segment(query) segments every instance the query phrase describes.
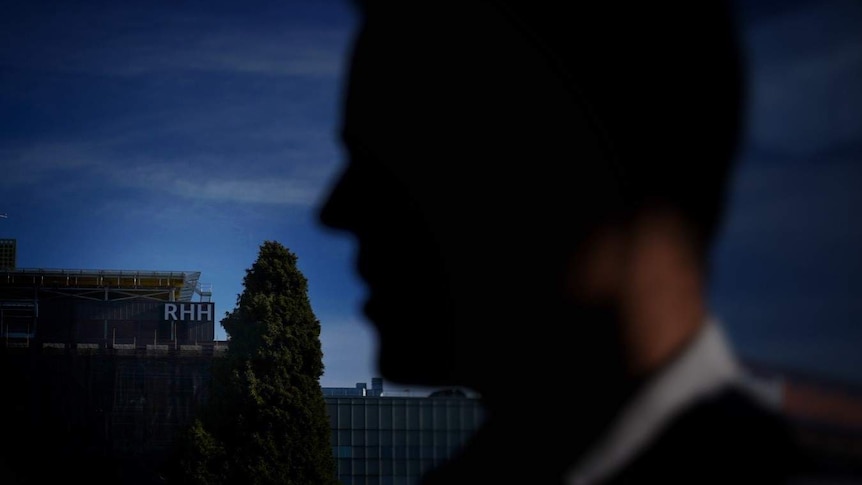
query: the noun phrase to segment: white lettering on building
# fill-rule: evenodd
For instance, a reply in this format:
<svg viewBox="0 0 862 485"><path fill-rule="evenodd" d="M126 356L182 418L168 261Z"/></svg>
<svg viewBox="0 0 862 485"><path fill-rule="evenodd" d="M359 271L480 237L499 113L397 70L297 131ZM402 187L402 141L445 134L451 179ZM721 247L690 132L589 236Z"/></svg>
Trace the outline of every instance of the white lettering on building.
<svg viewBox="0 0 862 485"><path fill-rule="evenodd" d="M213 308L211 303L197 304L199 303L164 303L163 320L170 321L212 321L213 317Z"/></svg>

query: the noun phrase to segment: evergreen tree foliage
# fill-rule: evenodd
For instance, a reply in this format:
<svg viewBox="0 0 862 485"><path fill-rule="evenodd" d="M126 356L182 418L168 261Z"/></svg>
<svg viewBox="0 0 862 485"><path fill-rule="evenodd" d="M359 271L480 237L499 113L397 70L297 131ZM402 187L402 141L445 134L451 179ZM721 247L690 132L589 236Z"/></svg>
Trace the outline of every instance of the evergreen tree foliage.
<svg viewBox="0 0 862 485"><path fill-rule="evenodd" d="M236 306L221 322L230 338L226 356L214 362L212 394L205 409L201 410L197 421L183 435L179 443L180 456L178 472L188 483L211 484L243 484L316 485L337 483L330 441L330 428L319 380L323 373L320 323L314 315L307 293L307 280L297 267L297 256L278 242L266 241L260 246L258 258L246 272L243 292L238 296Z"/></svg>

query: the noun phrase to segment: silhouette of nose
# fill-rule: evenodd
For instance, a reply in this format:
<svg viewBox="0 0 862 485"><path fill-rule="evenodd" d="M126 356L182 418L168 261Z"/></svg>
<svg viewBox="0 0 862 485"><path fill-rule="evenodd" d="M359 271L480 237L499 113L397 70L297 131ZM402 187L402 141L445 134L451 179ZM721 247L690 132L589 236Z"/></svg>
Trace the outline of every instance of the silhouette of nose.
<svg viewBox="0 0 862 485"><path fill-rule="evenodd" d="M345 204L343 200L341 185L343 184L343 175L334 184L329 193L318 214L318 218L323 225L332 229L347 230L347 226L345 212Z"/></svg>
<svg viewBox="0 0 862 485"><path fill-rule="evenodd" d="M350 163L332 185L329 193L318 214L319 221L325 226L334 229L355 232L355 226L357 218L362 211L362 206L367 205L362 195L356 167Z"/></svg>

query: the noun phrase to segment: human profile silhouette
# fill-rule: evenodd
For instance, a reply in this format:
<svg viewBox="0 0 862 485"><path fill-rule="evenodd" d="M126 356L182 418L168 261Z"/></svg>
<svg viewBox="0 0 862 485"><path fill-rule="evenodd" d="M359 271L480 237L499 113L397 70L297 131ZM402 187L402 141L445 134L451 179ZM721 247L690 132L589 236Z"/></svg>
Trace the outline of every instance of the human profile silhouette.
<svg viewBox="0 0 862 485"><path fill-rule="evenodd" d="M362 20L351 55L344 101L342 142L348 159L319 214L324 225L356 236L358 272L369 289L364 311L377 332L377 367L386 380L413 385L463 387L479 392L486 414L484 424L450 461L425 475L423 483L781 483L786 478L791 447L782 417L740 385L741 369L707 300L710 249L721 226L726 189L744 129L745 76L729 2L655 4L650 2L563 3L462 1L455 4L368 1L357 3Z"/></svg>

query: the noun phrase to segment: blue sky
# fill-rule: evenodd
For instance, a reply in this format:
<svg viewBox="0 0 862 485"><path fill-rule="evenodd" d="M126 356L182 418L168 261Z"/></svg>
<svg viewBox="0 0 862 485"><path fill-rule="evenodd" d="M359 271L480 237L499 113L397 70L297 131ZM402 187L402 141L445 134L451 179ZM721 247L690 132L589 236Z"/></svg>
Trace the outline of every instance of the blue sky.
<svg viewBox="0 0 862 485"><path fill-rule="evenodd" d="M18 267L202 271L201 282L212 284L217 315L232 309L244 274L264 240L277 240L294 251L309 282L311 303L322 325L326 386L353 386L374 376L374 336L359 310L364 290L352 270L352 241L323 229L316 221L316 210L344 160L337 138L343 73L356 19L349 2L335 1L155 2L21 2L6 4L0 22L0 193L0 236L18 239ZM710 301L742 356L862 384L862 230L855 212L862 206L862 6L853 1L744 2L743 33L750 66L751 99L747 143L734 181L727 223L715 253Z"/></svg>

